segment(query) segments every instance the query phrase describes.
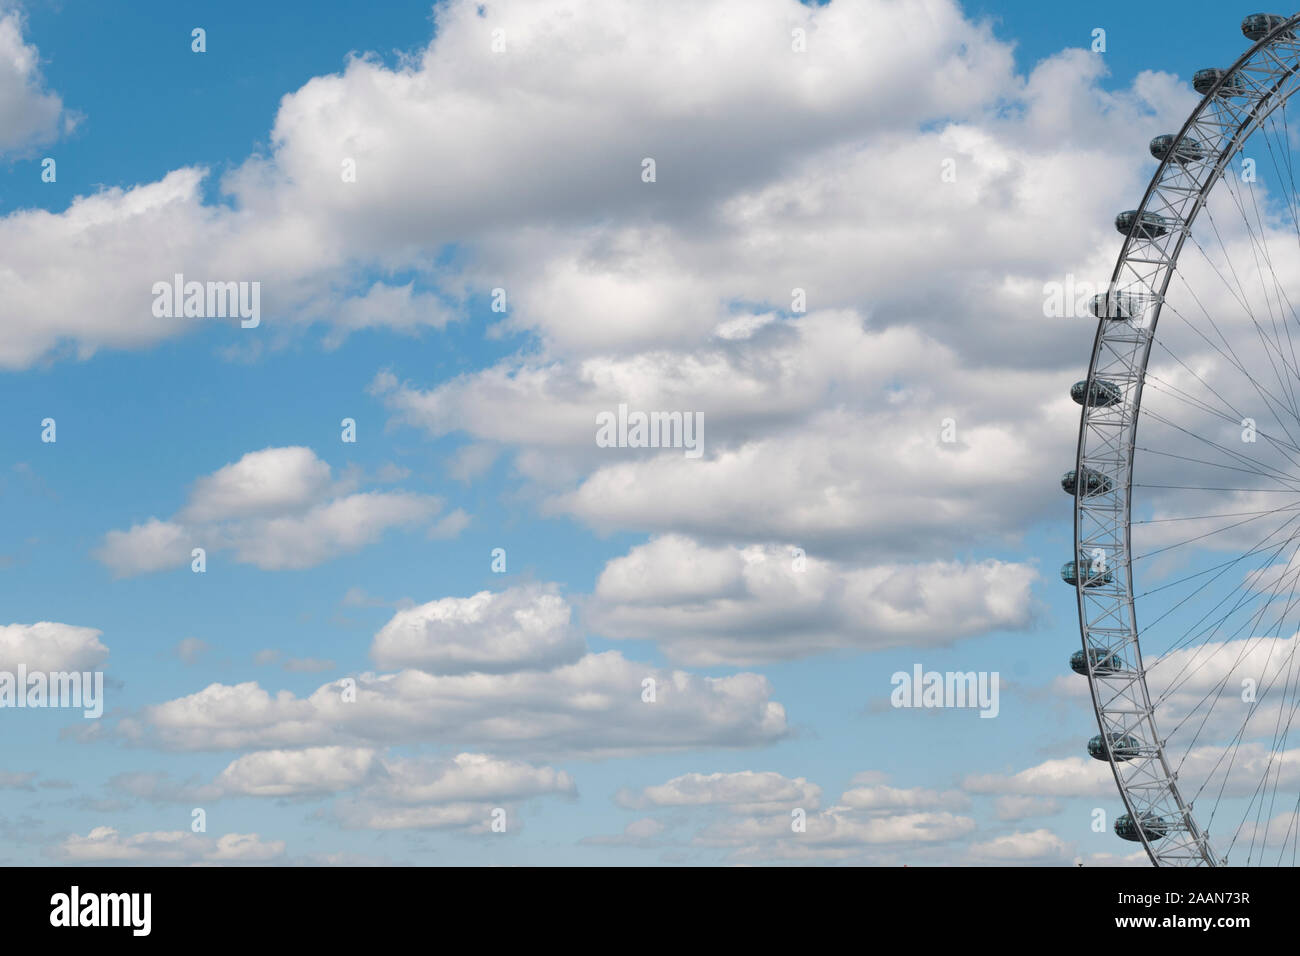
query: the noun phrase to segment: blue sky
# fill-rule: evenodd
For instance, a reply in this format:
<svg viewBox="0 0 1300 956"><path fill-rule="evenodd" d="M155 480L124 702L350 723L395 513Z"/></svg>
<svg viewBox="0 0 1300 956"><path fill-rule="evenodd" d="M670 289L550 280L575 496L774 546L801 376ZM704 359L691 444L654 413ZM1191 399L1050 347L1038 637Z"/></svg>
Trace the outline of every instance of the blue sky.
<svg viewBox="0 0 1300 956"><path fill-rule="evenodd" d="M631 136L642 101L620 87L591 108L592 138L627 136L626 155L677 155L688 170L713 148L701 129L720 123L746 151L696 188L662 165L667 204L640 206L638 176L592 201L547 198L550 151L584 147L529 125L528 82L464 58L460 19L428 80L455 74L504 114L498 129L428 92L372 83L425 54L436 29L429 3L128 5L33 1L5 8L40 59L23 88L59 97L58 123L0 154L0 250L25 248L57 266L0 303L18 357L0 369L0 625L48 621L102 632L109 710L94 729L70 711L0 711L0 857L5 863L210 861L223 834L258 834L250 862L701 864L733 862L1025 863L1120 862L1133 848L1090 828L1093 806L1117 813L1114 793L1017 791L1012 774L1079 755L1096 726L1083 698L1057 689L1077 640L1073 595L1056 576L1070 549L1069 501L1055 486L1074 441L1066 390L1087 366L1088 323L1036 319L1034 356L1006 357L953 305L1009 276L1031 283L1019 306L1035 309L1035 284L1098 266L1118 248L1106 216L1150 174L1144 143L1178 116L1194 69L1228 62L1244 49L1236 24L1251 4L942 3L936 43L915 42L915 69L926 74L965 44L986 48L968 99L948 105L942 88L872 114L810 80L798 108L818 107L826 121L782 134L783 102L771 120L721 78L691 106L688 87L655 89L655 103L688 103ZM347 801L383 803L374 779L269 797L242 790L169 798L126 786L121 774L163 774L178 788L204 788L245 755L296 749L274 737L216 750L162 739L146 710L223 684L307 697L332 680L378 672L371 641L407 605L550 588L572 609L571 638L660 674L761 675L786 717L779 735L719 726L704 704L678 745L644 745L630 729L624 755L606 755L486 730L390 734L376 721L364 741L334 728L302 746L361 748L390 763L476 753L567 774L572 786L539 785L522 796L475 790L469 824L383 829L342 820ZM954 141L930 138L952 127L988 137L982 156L1023 145L1049 169L1043 195L1100 192L1061 209L1050 252L1011 249L905 281L907 257L879 270L780 230L791 219L816 236L825 205L783 218L764 199L846 167L877 184L919 153L938 162ZM209 548L207 573L192 574L187 560L136 574L104 551L106 536L193 510L203 478L264 449L306 448L338 484L315 503L360 491L436 497L436 511L286 569L237 549ZM801 546L843 581L807 607L828 605L891 568L894 584L801 629L770 591L708 593L707 569L630 571L640 597L597 595L606 566L664 537L721 554ZM779 451L695 497L678 452L599 451L564 414L520 439L509 421L546 421L547 397L613 408L621 383L629 396L674 396L706 417L715 465L768 441ZM373 97L429 96L436 129L387 128L394 170L427 170L429 181L388 182L388 202L338 200L302 172L343 120L374 113ZM687 776L752 772L820 787L811 817L865 786L878 802L808 854L768 824L787 798L624 805L615 797ZM210 260L222 279L264 279L261 328L188 320L133 340L122 331L148 310L147 287L114 284L113 263L137 260L136 243L162 281L170 248L192 274ZM628 7L548 0L524 16L519 3L486 4L514 36L568 42L574 77L606 75L598 30L649 29ZM1040 109L1074 109L1073 88L1109 123L1124 181L1070 182L1092 116L1073 134L1019 126L1027 75L1050 57L1065 78L1042 86ZM912 711L889 708L890 674L925 669L998 672L1003 690L997 720L966 710ZM884 462L912 460L911 433L929 449L949 408L978 457L942 475L942 448L922 469L928 491ZM374 284L411 284L423 318L349 324L347 301ZM130 191L192 166L210 170L199 188L135 227L127 223ZM767 319L755 336L705 339L673 313L694 296L722 322L732 302ZM83 248L58 249L54 222L80 222L77 197L108 196L108 223ZM807 278L747 276L736 251L788 245ZM861 423L883 445L825 467L840 417ZM804 8L765 0L736 30L788 29ZM533 721L553 704L504 692L485 719ZM992 186L943 227L976 246ZM1003 603L954 583L950 604L934 594L986 562ZM814 13L879 26L895 14L838 0ZM681 294L648 295L628 275L672 291L675 262L710 262ZM1086 48L1097 25L1109 31L1104 75L1061 51ZM833 471L844 521L777 519L815 511ZM185 832L200 805L209 827L174 858L155 835ZM548 378L538 394L482 377L496 368ZM987 384L1006 374L1027 392L1003 415ZM715 29L708 17L669 4L678 36ZM679 614L644 612L675 587L699 586ZM549 107L584 110L584 98L557 75ZM716 351L734 382L681 371ZM481 807L510 807L508 833L482 832ZM808 314L793 313L781 290L802 283L814 289ZM919 372L912 334L952 357ZM734 640L683 637L703 612ZM1142 70L1172 74L1147 101L1132 91ZM782 339L825 309L824 340ZM454 465L466 448L484 448L485 467L459 478ZM505 316L490 310L490 289L499 282L520 305ZM738 517L720 510L728 480L753 510ZM269 183L221 180L250 170L259 156L270 165ZM860 369L826 343L856 342L869 353ZM1006 454L1006 484L969 491ZM795 493L782 484L782 456L803 461ZM345 141L367 150L393 112ZM338 258L314 268L309 232ZM797 401L799 386L831 376L823 394ZM491 153L535 148L537 167ZM446 534L430 530L459 510L469 523ZM787 396L761 391L783 375L798 383ZM366 52L373 77L347 67L349 54ZM404 203L430 217L428 228L401 220ZM207 29L207 53L190 52L192 27ZM57 183L40 181L42 158L57 159ZM40 442L42 419L57 419L57 443ZM357 420L358 442L340 441L341 419ZM330 113L331 97L355 97L357 109ZM741 819L758 819L763 836L738 835ZM194 637L205 649L185 661L177 647ZM492 549L506 549L507 573L492 572ZM287 660L323 662L311 673L285 669ZM886 396L896 385L904 397L894 418ZM481 182L471 156L502 180ZM591 693L639 695L626 683ZM687 581L654 588L654 572Z"/></svg>

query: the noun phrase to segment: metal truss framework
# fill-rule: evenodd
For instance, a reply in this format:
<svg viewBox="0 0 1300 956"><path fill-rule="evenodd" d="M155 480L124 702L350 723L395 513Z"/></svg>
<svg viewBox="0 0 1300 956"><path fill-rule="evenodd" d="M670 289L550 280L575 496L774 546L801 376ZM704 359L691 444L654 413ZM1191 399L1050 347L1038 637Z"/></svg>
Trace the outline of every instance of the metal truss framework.
<svg viewBox="0 0 1300 956"><path fill-rule="evenodd" d="M1130 523L1134 451L1146 369L1165 296L1183 245L1209 194L1252 135L1300 86L1299 14L1280 24L1225 71L1184 125L1150 183L1122 249L1109 288L1109 304L1122 318L1100 318L1088 375L1088 394L1110 382L1119 389L1119 400L1106 406L1084 402L1077 448L1075 510L1076 587L1082 640L1091 694L1107 756L1126 809L1154 866L1217 866L1208 835L1197 826L1191 805L1184 801L1157 728L1143 664L1134 604ZM1084 493L1085 468L1110 478L1110 486L1097 493ZM1136 740L1136 755L1126 748L1118 761L1109 741Z"/></svg>

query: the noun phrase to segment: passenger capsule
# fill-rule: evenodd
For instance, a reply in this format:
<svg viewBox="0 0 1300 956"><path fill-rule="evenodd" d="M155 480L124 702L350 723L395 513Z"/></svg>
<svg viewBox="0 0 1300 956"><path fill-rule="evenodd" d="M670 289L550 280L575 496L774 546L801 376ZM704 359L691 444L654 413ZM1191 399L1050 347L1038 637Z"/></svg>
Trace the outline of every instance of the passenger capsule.
<svg viewBox="0 0 1300 956"><path fill-rule="evenodd" d="M1113 487L1113 483L1110 478L1093 469L1083 469L1082 496L1089 497L1109 492ZM1075 470L1071 470L1062 475L1061 484L1064 491L1072 496L1077 494L1080 490Z"/></svg>
<svg viewBox="0 0 1300 956"><path fill-rule="evenodd" d="M1141 829L1148 841L1163 839L1168 833L1169 829L1168 823L1162 818L1148 811L1141 818ZM1115 833L1122 839L1132 842L1141 842L1142 837L1139 833L1139 826L1129 814L1123 814L1116 819L1114 826Z"/></svg>
<svg viewBox="0 0 1300 956"><path fill-rule="evenodd" d="M1176 136L1171 134L1163 134L1154 138L1149 145L1150 154L1158 160L1163 161L1167 158L1172 157L1172 161L1181 164L1200 161L1206 158L1207 152L1198 141L1191 139L1185 139L1178 141Z"/></svg>
<svg viewBox="0 0 1300 956"><path fill-rule="evenodd" d="M1113 574L1109 569L1093 570L1093 562L1086 560L1079 562L1072 561L1065 564L1060 571L1063 582L1078 587L1079 581L1078 565L1082 565L1084 569L1084 579L1082 583L1084 588L1094 588L1113 583Z"/></svg>
<svg viewBox="0 0 1300 956"><path fill-rule="evenodd" d="M1088 655L1092 660L1093 672L1099 674L1112 674L1120 671L1120 665L1113 652L1094 647L1088 649ZM1084 650L1079 650L1072 654L1070 660L1070 667L1075 673L1087 677L1088 671Z"/></svg>
<svg viewBox="0 0 1300 956"><path fill-rule="evenodd" d="M1194 75L1193 86L1196 91L1203 95L1208 95L1219 85L1217 96L1230 96L1242 93L1245 88L1243 83L1239 76L1217 68L1210 68L1197 71ZM1223 85L1219 86L1222 79Z"/></svg>
<svg viewBox="0 0 1300 956"><path fill-rule="evenodd" d="M1112 292L1095 295L1091 306L1092 312L1098 319L1121 320L1139 319L1159 297L1149 295Z"/></svg>
<svg viewBox="0 0 1300 956"><path fill-rule="evenodd" d="M1241 26L1242 32L1247 39L1256 42L1263 39L1275 30L1285 24L1288 18L1284 16L1273 14L1254 14L1246 17ZM1286 31L1282 36L1294 39L1294 34L1290 31Z"/></svg>
<svg viewBox="0 0 1300 956"><path fill-rule="evenodd" d="M1092 407L1107 407L1119 404L1124 399L1119 387L1113 383L1098 379L1093 380L1091 390L1087 381L1076 382L1071 388L1070 393L1072 398L1076 404Z"/></svg>
<svg viewBox="0 0 1300 956"><path fill-rule="evenodd" d="M1139 756L1140 744L1135 737L1112 732L1109 736L1110 742L1110 750L1116 761L1125 762ZM1102 736L1098 735L1090 739L1087 745L1089 755L1098 760L1104 761L1108 760L1107 750Z"/></svg>
<svg viewBox="0 0 1300 956"><path fill-rule="evenodd" d="M1119 320L1132 318L1136 311L1133 307L1139 304L1133 296L1117 293L1101 293L1093 297L1091 308L1093 314L1099 319Z"/></svg>
<svg viewBox="0 0 1300 956"><path fill-rule="evenodd" d="M1171 231L1171 227L1177 222L1149 212L1143 212L1140 216L1137 210L1128 210L1116 216L1115 227L1120 234L1126 236L1132 234L1139 238L1151 240L1165 236Z"/></svg>

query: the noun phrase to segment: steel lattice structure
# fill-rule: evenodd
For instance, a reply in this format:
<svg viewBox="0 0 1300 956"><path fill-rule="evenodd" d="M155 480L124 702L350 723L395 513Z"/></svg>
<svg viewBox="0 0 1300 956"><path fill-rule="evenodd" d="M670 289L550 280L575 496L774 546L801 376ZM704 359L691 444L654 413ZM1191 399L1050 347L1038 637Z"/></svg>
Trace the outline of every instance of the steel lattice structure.
<svg viewBox="0 0 1300 956"><path fill-rule="evenodd" d="M1155 719L1136 618L1131 533L1133 463L1148 363L1170 282L1194 221L1251 136L1300 86L1300 16L1268 18L1267 31L1235 64L1217 74L1214 83L1176 136L1147 189L1124 243L1099 315L1081 416L1075 474L1075 579L1084 661L1105 752L1124 803L1131 839L1142 844L1154 865L1188 866L1222 863L1181 790Z"/></svg>

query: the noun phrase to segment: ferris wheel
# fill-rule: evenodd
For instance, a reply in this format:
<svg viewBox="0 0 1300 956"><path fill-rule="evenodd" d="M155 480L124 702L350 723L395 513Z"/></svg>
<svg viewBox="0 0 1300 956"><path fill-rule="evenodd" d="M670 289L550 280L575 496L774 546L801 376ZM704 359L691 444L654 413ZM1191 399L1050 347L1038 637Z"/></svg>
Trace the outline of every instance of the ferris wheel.
<svg viewBox="0 0 1300 956"><path fill-rule="evenodd" d="M1074 501L1075 556L1060 572L1077 593L1082 648L1069 660L1072 671L1087 678L1100 732L1086 744L1090 757L1109 763L1125 807L1113 825L1118 837L1142 845L1155 866L1296 865L1300 842L1300 531L1300 116L1290 125L1288 103L1300 85L1300 17L1256 14L1241 25L1251 46L1231 67L1200 70L1192 83L1202 98L1179 132L1152 139L1149 150L1160 163L1138 208L1118 215L1116 227L1125 238L1110 284L1091 304L1099 323L1087 376L1070 391L1082 409L1075 468L1061 479Z"/></svg>

